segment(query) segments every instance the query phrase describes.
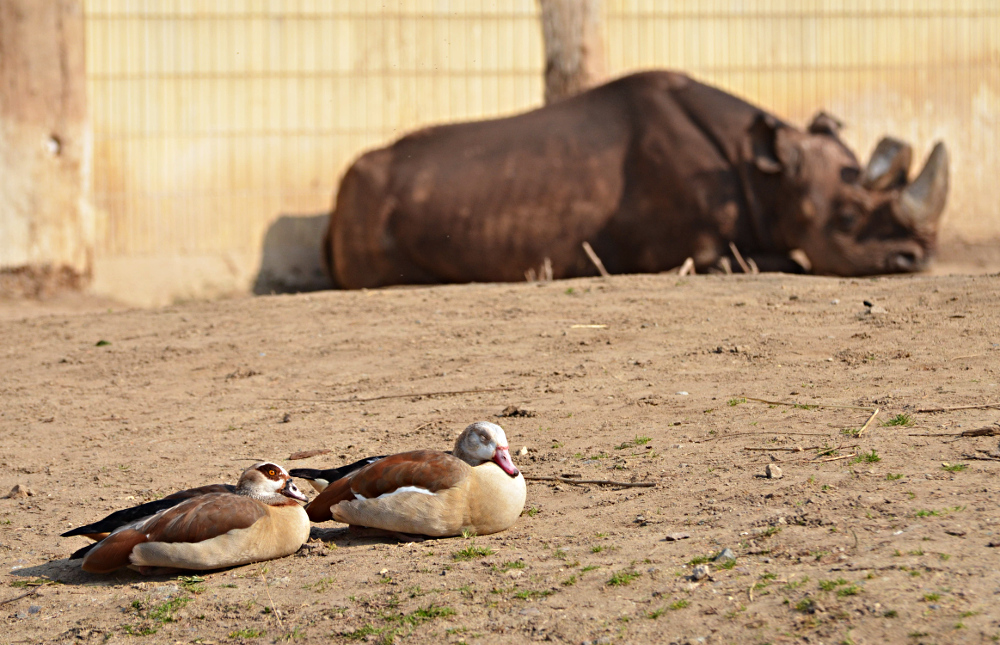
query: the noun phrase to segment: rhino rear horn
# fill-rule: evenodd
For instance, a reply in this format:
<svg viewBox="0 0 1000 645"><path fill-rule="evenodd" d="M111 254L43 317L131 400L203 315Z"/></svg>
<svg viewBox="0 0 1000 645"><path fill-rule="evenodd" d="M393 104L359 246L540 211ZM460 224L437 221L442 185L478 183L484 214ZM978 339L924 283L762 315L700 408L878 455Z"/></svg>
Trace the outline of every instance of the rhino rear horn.
<svg viewBox="0 0 1000 645"><path fill-rule="evenodd" d="M895 138L885 137L877 145L873 152L862 177L862 187L871 190L885 190L905 185L907 179L912 158L912 149L910 145Z"/></svg>
<svg viewBox="0 0 1000 645"><path fill-rule="evenodd" d="M900 196L899 210L903 224L916 228L931 227L935 226L944 208L947 196L949 182L948 155L943 142L937 142L934 147L924 167L917 178L903 190Z"/></svg>

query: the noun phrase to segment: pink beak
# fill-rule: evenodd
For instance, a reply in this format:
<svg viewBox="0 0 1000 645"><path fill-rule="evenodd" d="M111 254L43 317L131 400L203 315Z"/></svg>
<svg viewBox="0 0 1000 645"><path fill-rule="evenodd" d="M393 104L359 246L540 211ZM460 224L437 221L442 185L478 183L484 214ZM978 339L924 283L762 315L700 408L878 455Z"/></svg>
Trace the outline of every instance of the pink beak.
<svg viewBox="0 0 1000 645"><path fill-rule="evenodd" d="M298 489L291 479L287 479L284 487L279 492L280 494L290 498L305 502L309 499L302 493Z"/></svg>
<svg viewBox="0 0 1000 645"><path fill-rule="evenodd" d="M498 447L495 451L493 461L499 465L504 471L506 473L512 477L515 477L519 475L519 470L514 465L511 459L508 447Z"/></svg>

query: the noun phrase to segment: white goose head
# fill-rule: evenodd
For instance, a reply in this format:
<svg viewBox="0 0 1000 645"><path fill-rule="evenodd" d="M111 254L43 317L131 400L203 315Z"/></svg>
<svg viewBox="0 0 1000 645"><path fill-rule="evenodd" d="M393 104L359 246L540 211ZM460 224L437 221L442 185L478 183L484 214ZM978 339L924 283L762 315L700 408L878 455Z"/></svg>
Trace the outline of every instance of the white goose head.
<svg viewBox="0 0 1000 645"><path fill-rule="evenodd" d="M305 502L307 499L304 494L299 491L288 472L282 467L270 462L260 462L248 468L242 473L237 485L237 493L271 504L282 501L281 496Z"/></svg>
<svg viewBox="0 0 1000 645"><path fill-rule="evenodd" d="M498 425L489 422L479 421L468 426L459 436L456 440L453 452L455 456L474 467L486 462L493 461L511 477L517 477L519 472L512 462L507 439L504 430Z"/></svg>

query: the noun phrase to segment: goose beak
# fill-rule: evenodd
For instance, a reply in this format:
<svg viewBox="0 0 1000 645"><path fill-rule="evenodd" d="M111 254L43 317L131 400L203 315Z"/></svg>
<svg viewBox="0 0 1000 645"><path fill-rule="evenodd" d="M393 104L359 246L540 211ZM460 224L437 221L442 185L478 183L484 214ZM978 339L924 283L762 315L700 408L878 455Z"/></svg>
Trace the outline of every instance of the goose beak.
<svg viewBox="0 0 1000 645"><path fill-rule="evenodd" d="M499 465L503 471L512 477L515 477L519 475L519 471L512 462L508 447L504 446L502 447L497 447L494 454L493 461Z"/></svg>
<svg viewBox="0 0 1000 645"><path fill-rule="evenodd" d="M287 497L304 502L308 501L307 497L300 491L291 479L287 479L284 487L278 492Z"/></svg>

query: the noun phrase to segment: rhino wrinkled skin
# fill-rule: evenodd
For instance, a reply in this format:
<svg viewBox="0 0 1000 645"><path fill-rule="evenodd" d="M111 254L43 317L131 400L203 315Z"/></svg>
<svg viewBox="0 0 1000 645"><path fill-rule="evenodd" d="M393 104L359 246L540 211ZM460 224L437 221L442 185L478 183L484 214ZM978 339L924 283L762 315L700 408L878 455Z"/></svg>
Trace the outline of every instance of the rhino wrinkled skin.
<svg viewBox="0 0 1000 645"><path fill-rule="evenodd" d="M937 143L918 177L909 182L910 146L891 138L881 140L865 169L838 137L839 122L821 112L804 132L738 98L675 72L655 71L627 76L562 101L510 118L439 126L417 131L388 146L364 154L348 170L341 183L322 249L333 281L342 288L459 282L522 281L529 269L539 270L548 257L554 279L598 275L581 246L588 241L610 273L662 272L678 266L691 256L698 271L705 271L730 254L730 243L765 270L791 270L790 251L804 252L814 273L848 276L919 271L931 258L948 189L948 158L943 144Z"/></svg>

